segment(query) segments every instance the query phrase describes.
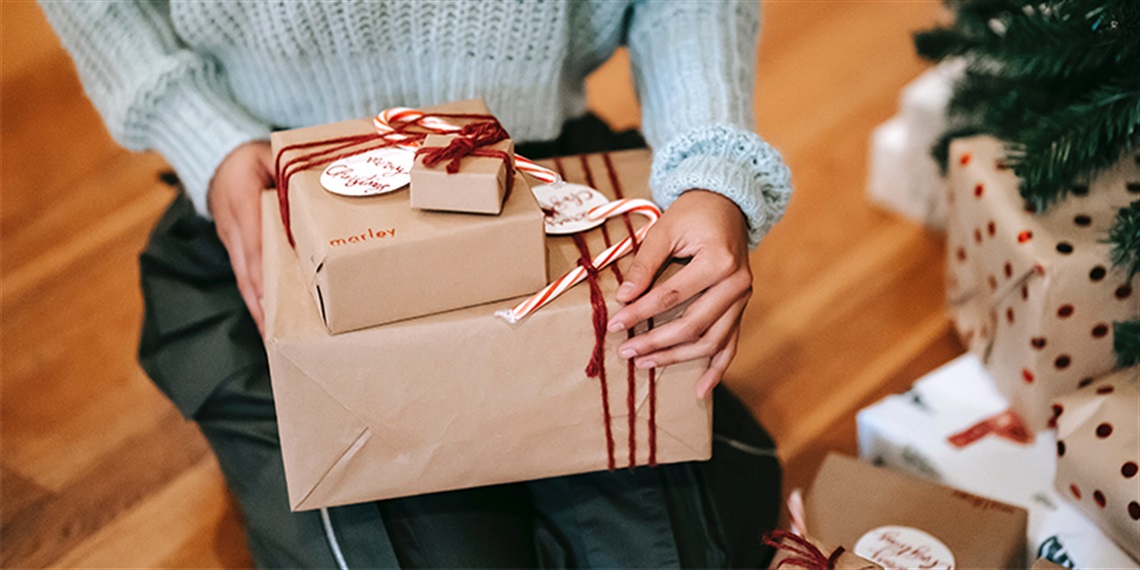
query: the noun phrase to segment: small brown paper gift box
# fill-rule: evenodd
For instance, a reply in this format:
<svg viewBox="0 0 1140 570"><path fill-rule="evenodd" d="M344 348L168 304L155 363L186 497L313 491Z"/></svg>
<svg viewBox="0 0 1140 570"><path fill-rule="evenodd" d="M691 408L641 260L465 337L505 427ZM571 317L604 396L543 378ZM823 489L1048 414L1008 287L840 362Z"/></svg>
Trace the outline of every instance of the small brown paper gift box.
<svg viewBox="0 0 1140 570"><path fill-rule="evenodd" d="M1137 468L1140 463L1140 366L1116 371L1086 387L1058 399L1055 404L1058 456L1055 483L1058 492L1070 499L1130 555L1140 561L1140 475Z"/></svg>
<svg viewBox="0 0 1140 570"><path fill-rule="evenodd" d="M636 464L646 464L653 449L658 463L708 459L711 453L711 399L697 400L696 384L708 361L693 361L657 370L652 383L648 371L636 371L633 389L629 390L627 362L615 354L626 333L607 334L604 356L607 381L604 400L601 382L583 373L595 346L589 287L581 283L513 327L493 315L495 311L510 308L522 298L427 316L333 336L326 334L306 285L306 274L287 244L272 195L267 193L263 202L266 280L266 340L291 509L298 510L606 469L611 465L608 441L613 441L614 468L629 465L631 426ZM565 160L567 180L584 180L584 166L610 198L620 193L610 182L615 179L628 197L648 197L649 151L633 151ZM572 237L549 238L550 276L557 277L576 265L580 255ZM623 220L615 218L602 228L582 234L591 256L603 251L607 239L620 240L629 234ZM598 281L611 314L620 307L613 297L618 285L617 270L603 270ZM606 436L605 405L611 411L610 438ZM659 326L677 315L675 311L654 319ZM618 261L619 270L628 270L630 256ZM492 274L500 269L495 265L483 271Z"/></svg>
<svg viewBox="0 0 1140 570"><path fill-rule="evenodd" d="M459 172L449 174L447 170L448 160L431 167L424 165L424 154L418 154L411 171L410 202L413 208L432 210L486 214L500 214L507 191L507 177L509 172L513 172L514 143L509 139L481 148L505 153L509 160L488 156L468 156L461 159ZM433 135L426 136L422 149L447 147L458 135Z"/></svg>
<svg viewBox="0 0 1140 570"><path fill-rule="evenodd" d="M954 141L950 156L947 290L953 320L964 341L981 359L998 387L1032 430L1045 428L1052 400L1115 368L1112 322L1140 317L1140 275L1127 282L1125 272L1112 268L1109 258L1110 245L1102 242L1119 208L1140 197L1129 189L1140 180L1137 163L1131 156L1039 215L1028 212L1018 193L1019 179L1002 164L1002 142L985 136Z"/></svg>
<svg viewBox="0 0 1140 570"><path fill-rule="evenodd" d="M1025 568L1027 512L1023 509L876 467L841 455L831 454L826 458L804 499L805 521L812 536L824 543L850 546L853 553L888 568Z"/></svg>
<svg viewBox="0 0 1140 570"><path fill-rule="evenodd" d="M316 312L333 334L512 297L533 292L546 284L543 214L521 176L498 217L468 216L412 209L406 190L365 197L346 197L327 192L319 183L325 164L299 172L288 180L288 197L291 225L305 285L316 302ZM286 145L375 132L371 120L363 119L272 133L273 154ZM487 114L483 101L467 101L426 109L437 112ZM285 159L304 154L309 149L285 152ZM276 207L266 217L281 218Z"/></svg>

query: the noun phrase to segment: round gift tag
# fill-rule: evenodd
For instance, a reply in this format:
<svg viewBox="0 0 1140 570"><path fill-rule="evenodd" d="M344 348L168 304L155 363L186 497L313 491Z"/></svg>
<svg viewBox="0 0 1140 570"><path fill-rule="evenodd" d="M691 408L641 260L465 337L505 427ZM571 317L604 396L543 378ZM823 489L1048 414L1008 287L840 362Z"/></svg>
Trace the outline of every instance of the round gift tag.
<svg viewBox="0 0 1140 570"><path fill-rule="evenodd" d="M587 214L593 208L609 203L608 199L598 191L585 185L569 183L545 184L532 187L531 189L541 208L546 212L545 230L548 235L563 235L576 233L591 229L604 223L604 219L591 220Z"/></svg>
<svg viewBox="0 0 1140 570"><path fill-rule="evenodd" d="M401 189L410 183L410 173L415 157L414 151L396 147L387 147L366 152L336 161L325 169L320 178L321 185L328 191L338 195L354 197L378 195Z"/></svg>
<svg viewBox="0 0 1140 570"><path fill-rule="evenodd" d="M887 570L916 568L946 570L953 570L955 566L955 559L949 548L937 538L919 529L903 526L882 526L867 532L856 543L854 549L855 554L880 565Z"/></svg>

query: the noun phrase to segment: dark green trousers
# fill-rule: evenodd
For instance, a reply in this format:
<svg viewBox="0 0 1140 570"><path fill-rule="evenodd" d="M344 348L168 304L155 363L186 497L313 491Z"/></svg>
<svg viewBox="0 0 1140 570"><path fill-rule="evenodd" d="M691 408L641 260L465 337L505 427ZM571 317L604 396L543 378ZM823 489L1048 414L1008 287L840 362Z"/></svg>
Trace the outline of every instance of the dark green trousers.
<svg viewBox="0 0 1140 570"><path fill-rule="evenodd" d="M780 471L771 440L742 404L720 387L714 393L714 456L711 461L577 475L295 513L289 511L273 401L263 343L238 293L228 259L211 222L198 217L188 199L180 194L158 223L140 260L146 311L139 355L144 369L187 418L196 421L214 449L229 486L242 508L251 554L260 567L759 567L767 555L759 537L776 524L780 501ZM637 133L614 133L590 115L570 123L559 140L521 148L532 158L642 146Z"/></svg>

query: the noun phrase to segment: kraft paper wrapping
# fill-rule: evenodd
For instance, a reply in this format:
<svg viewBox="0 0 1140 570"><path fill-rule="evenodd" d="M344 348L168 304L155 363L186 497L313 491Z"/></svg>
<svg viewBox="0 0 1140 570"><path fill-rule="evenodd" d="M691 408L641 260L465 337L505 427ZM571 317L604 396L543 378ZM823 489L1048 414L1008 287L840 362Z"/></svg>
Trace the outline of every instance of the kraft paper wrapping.
<svg viewBox="0 0 1140 570"><path fill-rule="evenodd" d="M1137 467L1140 462L1140 367L1131 367L1111 374L1082 389L1058 399L1055 404L1057 435L1057 467L1055 485L1059 493L1069 499L1135 558L1140 559L1140 475Z"/></svg>
<svg viewBox="0 0 1140 570"><path fill-rule="evenodd" d="M951 150L947 291L954 325L971 350L980 356L999 389L1032 430L1045 428L1052 400L1114 369L1112 322L1140 317L1140 275L1127 282L1125 272L1113 269L1109 260L1110 244L1101 243L1119 208L1140 197L1132 184L1140 180L1140 169L1131 156L1040 216L1027 212L1017 191L1019 182L1013 171L1001 166L1002 142L985 136L954 141Z"/></svg>
<svg viewBox="0 0 1140 570"><path fill-rule="evenodd" d="M421 209L496 215L501 212L506 194L506 178L509 165L497 157L468 156L462 159L459 172L452 174L447 171L448 160L431 167L424 166L424 156L417 156L411 172L410 197L411 207ZM423 148L446 147L457 135L427 135ZM513 165L514 144L509 139L483 148L503 152L513 158L509 164Z"/></svg>
<svg viewBox="0 0 1140 570"><path fill-rule="evenodd" d="M583 372L595 344L587 285L576 286L514 327L493 316L494 311L509 308L522 298L417 318L333 336L326 333L306 284L305 273L287 244L271 193L263 200L266 279L266 338L291 508L297 510L605 469L608 461L600 383ZM657 370L656 449L658 463L708 459L711 454L711 399L697 400L695 384L708 365L705 359ZM617 332L606 336L607 383L617 469L628 465L627 362L616 355L616 347L627 335ZM611 155L614 176L628 197L648 197L649 151L629 151ZM634 390L636 463L648 462L649 381L647 371L638 371ZM563 160L568 181L584 181L588 171L600 192L615 196L603 154ZM560 275L576 264L580 254L570 237L547 239L551 276ZM614 270L606 269L599 280L611 313L620 307L613 299L618 283ZM613 241L629 235L622 219L613 219L604 227ZM602 229L584 234L592 254L606 247ZM499 271L497 264L483 270L482 275ZM617 266L627 268L631 258L626 256ZM659 325L676 315L658 317Z"/></svg>
<svg viewBox="0 0 1140 570"><path fill-rule="evenodd" d="M823 543L849 546L853 553L888 568L1024 568L1027 514L1024 509L931 483L906 475L875 467L841 455L831 454L825 460L804 499L805 520L812 535Z"/></svg>
<svg viewBox="0 0 1140 570"><path fill-rule="evenodd" d="M289 198L292 229L307 288L316 302L316 313L323 318L329 332L338 333L528 294L546 285L543 215L526 182L520 177L498 217L412 209L407 189L369 197L344 197L327 192L319 183L324 164L298 173L289 180ZM285 145L375 132L370 119L355 120L272 133L274 154ZM425 109L436 112L485 114L489 112L481 100L472 100ZM286 158L313 151L309 149L287 152ZM495 279L488 278L486 268L495 267ZM265 217L281 218L276 208Z"/></svg>

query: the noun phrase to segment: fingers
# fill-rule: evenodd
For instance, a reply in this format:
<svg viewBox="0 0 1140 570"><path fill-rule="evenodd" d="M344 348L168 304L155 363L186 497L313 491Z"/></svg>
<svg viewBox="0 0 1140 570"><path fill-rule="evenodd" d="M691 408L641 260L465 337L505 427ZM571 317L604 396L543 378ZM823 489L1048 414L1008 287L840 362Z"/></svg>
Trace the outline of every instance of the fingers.
<svg viewBox="0 0 1140 570"><path fill-rule="evenodd" d="M652 283L658 271L668 258L671 252L671 246L670 241L666 234L656 228L651 228L645 239L640 245L626 273L624 281L616 293L616 299L621 302L626 303L640 296ZM619 331L630 327L640 321L629 323L615 318L610 321L609 326L611 331Z"/></svg>
<svg viewBox="0 0 1140 570"><path fill-rule="evenodd" d="M748 269L738 269L726 278L716 281L684 311L683 316L643 334L634 337L623 343L619 349L619 354L625 358L649 354L676 345L697 343L717 320L742 299L746 301L751 293L751 277ZM708 286L708 275L691 264L637 302L647 301L643 309L633 305L628 307L639 320L641 315L636 311L644 311L649 316L657 315L669 307L655 306L652 297L658 290L681 291L677 295L686 295L682 300L697 294L700 288ZM673 281L685 277L683 286L677 287Z"/></svg>
<svg viewBox="0 0 1140 570"><path fill-rule="evenodd" d="M263 304L264 292L262 259L260 210L255 201L254 207L249 209L249 220L239 225L242 233L242 239L243 259L248 290L243 290L242 295L257 325L260 332L264 333L264 308Z"/></svg>
<svg viewBox="0 0 1140 570"><path fill-rule="evenodd" d="M207 197L210 212L213 214L217 233L228 253L239 292L259 330L264 333L263 286L260 199L261 191L272 185L272 155L268 141L251 141L234 149L217 168L211 181Z"/></svg>
<svg viewBox="0 0 1140 570"><path fill-rule="evenodd" d="M725 346L713 356L709 367L699 380L697 386L697 399L704 399L723 378L728 366L735 356L737 350L739 337L739 326L735 326ZM739 325L739 319L736 324Z"/></svg>
<svg viewBox="0 0 1140 570"><path fill-rule="evenodd" d="M251 271L251 267L246 257L247 248L239 244L234 249L235 253L231 253L231 261L240 294L260 332L264 335L264 313L260 295L253 283L254 277ZM260 274L260 263L258 265L258 274Z"/></svg>
<svg viewBox="0 0 1140 570"><path fill-rule="evenodd" d="M675 363L710 357L721 351L739 325L740 316L747 302L747 298L738 298L726 311L719 315L703 334L692 341L670 345L664 348L635 357L635 365L640 368L664 367ZM683 316L675 322L683 320L687 317Z"/></svg>

